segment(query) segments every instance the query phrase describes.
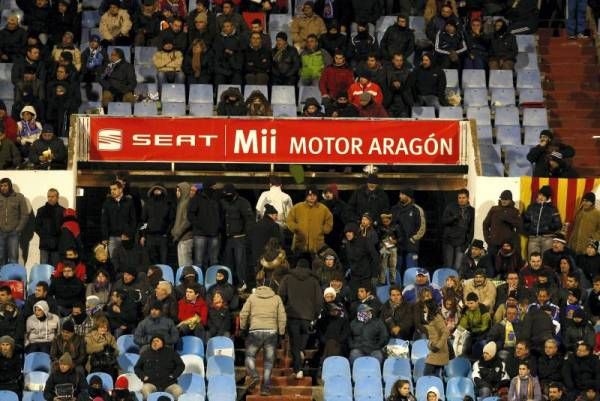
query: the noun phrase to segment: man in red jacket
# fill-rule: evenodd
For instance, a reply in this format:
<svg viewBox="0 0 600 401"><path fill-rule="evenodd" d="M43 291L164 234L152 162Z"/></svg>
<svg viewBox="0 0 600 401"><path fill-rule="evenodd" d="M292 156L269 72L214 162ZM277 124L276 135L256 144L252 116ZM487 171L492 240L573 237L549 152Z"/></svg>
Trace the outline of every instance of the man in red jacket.
<svg viewBox="0 0 600 401"><path fill-rule="evenodd" d="M372 101L380 106L383 102L383 95L381 87L376 83L371 81L372 77L371 71L366 68L357 72L358 80L349 87L348 92L348 97L351 103L360 108L360 96L364 93L369 93L372 97Z"/></svg>
<svg viewBox="0 0 600 401"><path fill-rule="evenodd" d="M204 325L206 325L208 317L208 308L204 300L200 295L201 289L200 285L195 284L186 288L185 297L180 300L178 304L178 319L180 322L177 326L180 336L193 335L204 340L205 336Z"/></svg>
<svg viewBox="0 0 600 401"><path fill-rule="evenodd" d="M358 106L359 113L359 117L372 118L383 118L388 117L388 114L384 107L380 103L376 103L373 96L368 92L363 92L359 97L359 108Z"/></svg>
<svg viewBox="0 0 600 401"><path fill-rule="evenodd" d="M345 93L354 81L354 76L352 71L348 66L344 55L341 51L337 50L334 56L334 63L331 65L326 67L321 76L319 86L322 98L322 103L326 105L333 102L336 96L341 92Z"/></svg>

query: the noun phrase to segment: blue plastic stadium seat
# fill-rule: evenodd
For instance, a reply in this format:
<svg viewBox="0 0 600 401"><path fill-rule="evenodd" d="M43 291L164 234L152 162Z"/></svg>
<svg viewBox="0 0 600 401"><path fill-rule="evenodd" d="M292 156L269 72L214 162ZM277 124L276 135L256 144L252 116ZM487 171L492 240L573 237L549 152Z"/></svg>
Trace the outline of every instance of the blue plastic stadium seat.
<svg viewBox="0 0 600 401"><path fill-rule="evenodd" d="M466 395L468 395L475 399L474 383L471 378L465 377L454 377L448 380L446 390L446 401L462 401Z"/></svg>
<svg viewBox="0 0 600 401"><path fill-rule="evenodd" d="M496 134L497 144L502 145L521 145L521 130L520 126L516 125L517 126L500 126L496 127Z"/></svg>
<svg viewBox="0 0 600 401"><path fill-rule="evenodd" d="M0 400L5 401L19 401L19 398L15 392L4 390L0 390Z"/></svg>
<svg viewBox="0 0 600 401"><path fill-rule="evenodd" d="M157 72L156 68L152 65L148 65L144 64L145 65L134 65L134 69L136 76L136 83L145 83L156 82L157 76Z"/></svg>
<svg viewBox="0 0 600 401"><path fill-rule="evenodd" d="M321 377L325 383L327 381L331 378L337 376L344 377L350 377L351 374L349 362L347 358L339 356L332 356L326 358L323 363Z"/></svg>
<svg viewBox="0 0 600 401"><path fill-rule="evenodd" d="M171 266L163 264L156 264L156 266L157 266L161 269L163 277L163 280L167 281L173 284L175 282L174 277L173 269Z"/></svg>
<svg viewBox="0 0 600 401"><path fill-rule="evenodd" d="M436 387L440 395L440 399L444 399L444 386L442 381L439 377L433 376L422 376L417 380L416 385L416 391L415 395L418 400L426 400L426 394L428 389L432 387Z"/></svg>
<svg viewBox="0 0 600 401"><path fill-rule="evenodd" d="M495 112L494 126L498 127L499 126L519 126L519 110L514 106L504 106L502 107L496 107Z"/></svg>
<svg viewBox="0 0 600 401"><path fill-rule="evenodd" d="M521 70L517 70L517 80L516 89L541 89L541 79L539 70L523 69L519 69Z"/></svg>
<svg viewBox="0 0 600 401"><path fill-rule="evenodd" d="M248 98L252 92L257 90L261 92L265 97L268 101L269 98L268 87L267 85L245 85L244 90L244 99Z"/></svg>
<svg viewBox="0 0 600 401"><path fill-rule="evenodd" d="M493 142L492 127L490 126L483 126L479 125L476 127L478 140L480 144L481 145L490 144L490 146Z"/></svg>
<svg viewBox="0 0 600 401"><path fill-rule="evenodd" d="M161 91L161 102L177 102L184 103L186 102L185 93L185 84L163 84Z"/></svg>
<svg viewBox="0 0 600 401"><path fill-rule="evenodd" d="M519 52L531 52L535 53L536 52L536 48L535 35L515 35Z"/></svg>
<svg viewBox="0 0 600 401"><path fill-rule="evenodd" d="M412 377L415 382L421 377L424 375L425 363L425 359L427 358L421 358L419 359L413 363L413 375Z"/></svg>
<svg viewBox="0 0 600 401"><path fill-rule="evenodd" d="M521 165L514 163L509 163L507 167L507 174L510 178L511 177L532 176L532 166L530 165Z"/></svg>
<svg viewBox="0 0 600 401"><path fill-rule="evenodd" d="M201 356L189 354L185 354L180 356L185 366L184 373L192 373L197 374L203 376L205 375L204 366L204 361Z"/></svg>
<svg viewBox="0 0 600 401"><path fill-rule="evenodd" d="M502 151L504 152L506 161L509 165L515 166L518 165L524 167L530 167L530 164L526 157L530 149L530 146L518 145L502 145Z"/></svg>
<svg viewBox="0 0 600 401"><path fill-rule="evenodd" d="M417 340L412 343L411 354L411 360L414 364L418 359L425 358L429 352L428 345L428 340L424 339L419 339L421 340Z"/></svg>
<svg viewBox="0 0 600 401"><path fill-rule="evenodd" d="M458 106L451 107L443 106L439 108L439 118L442 119L457 119L459 120L463 118L463 111L462 107Z"/></svg>
<svg viewBox="0 0 600 401"><path fill-rule="evenodd" d="M287 105L292 104L296 105L295 91L295 87L290 85L272 85L271 100L271 104L274 105L278 104L279 105Z"/></svg>
<svg viewBox="0 0 600 401"><path fill-rule="evenodd" d="M183 374L178 378L178 383L182 388L185 393L192 393L201 394L203 398L206 391L205 380L203 376L191 373Z"/></svg>
<svg viewBox="0 0 600 401"><path fill-rule="evenodd" d="M45 399L42 391L34 392L28 391L24 391L23 394L22 401L45 401Z"/></svg>
<svg viewBox="0 0 600 401"><path fill-rule="evenodd" d="M184 355L189 354L204 357L204 345L203 340L195 336L184 336L180 338L180 339L177 345L177 350L180 355Z"/></svg>
<svg viewBox="0 0 600 401"><path fill-rule="evenodd" d="M316 99L320 104L321 102L321 94L320 89L316 86L300 86L299 89L299 105L301 105L305 103L306 99L311 97L316 98Z"/></svg>
<svg viewBox="0 0 600 401"><path fill-rule="evenodd" d="M464 90L464 103L465 107L483 107L483 106L487 107L488 103L488 93L487 89L483 88L468 88Z"/></svg>
<svg viewBox="0 0 600 401"><path fill-rule="evenodd" d="M233 341L229 337L217 336L209 339L207 343L206 352L206 359L216 355L221 355L228 356L233 358L235 355L235 349Z"/></svg>
<svg viewBox="0 0 600 401"><path fill-rule="evenodd" d="M513 88L513 70L490 70L489 83L489 89L496 88Z"/></svg>
<svg viewBox="0 0 600 401"><path fill-rule="evenodd" d="M99 83L94 82L93 84L92 82L90 93L92 98L90 99L88 96L88 91L85 90L83 86L82 86L80 91L82 100L84 102L93 101L97 101L101 99L102 92L102 88Z"/></svg>
<svg viewBox="0 0 600 401"><path fill-rule="evenodd" d="M524 145L537 145L539 142L539 136L541 131L545 129L547 129L547 127L524 127Z"/></svg>
<svg viewBox="0 0 600 401"><path fill-rule="evenodd" d="M139 353L139 345L135 344L133 335L129 334L125 335L122 335L117 338L117 347L120 353L127 353L125 352L134 353Z"/></svg>
<svg viewBox="0 0 600 401"><path fill-rule="evenodd" d="M491 90L491 104L493 108L507 106L512 106L516 104L515 97L515 92L514 88L496 88Z"/></svg>
<svg viewBox="0 0 600 401"><path fill-rule="evenodd" d="M381 380L374 380L371 378L363 378L356 382L354 389L354 394L355 400L367 398L370 398L374 400L381 400L383 397L383 390Z"/></svg>
<svg viewBox="0 0 600 401"><path fill-rule="evenodd" d="M272 13L269 18L269 24L268 22L270 32L278 32L280 31L287 32L291 31L290 30L291 17L286 14L278 14Z"/></svg>
<svg viewBox="0 0 600 401"><path fill-rule="evenodd" d="M202 269L200 267L192 265L197 275L197 282L202 285L204 281ZM181 281L181 276L184 266L182 266L177 269L175 276L175 285L178 285Z"/></svg>
<svg viewBox="0 0 600 401"><path fill-rule="evenodd" d="M364 357L360 357L355 360L352 367L352 376L355 383L364 379L375 380L381 381L381 367L379 361L373 357L366 356Z"/></svg>
<svg viewBox="0 0 600 401"><path fill-rule="evenodd" d="M485 144L480 144L480 153L482 161L488 163L494 163L501 162L501 154L499 145Z"/></svg>
<svg viewBox="0 0 600 401"><path fill-rule="evenodd" d="M469 107L467 110L467 118L476 120L477 124L487 126L491 125L491 115L489 107L485 106L486 107Z"/></svg>
<svg viewBox="0 0 600 401"><path fill-rule="evenodd" d="M87 28L92 28L97 27L99 26L100 16L98 11L96 10L88 10L82 12L82 18L81 23L82 27Z"/></svg>
<svg viewBox="0 0 600 401"><path fill-rule="evenodd" d="M204 401L205 399L205 394L202 393L188 392L183 394L178 398L178 401Z"/></svg>
<svg viewBox="0 0 600 401"><path fill-rule="evenodd" d="M23 373L29 373L35 371L40 371L50 373L52 363L49 354L42 352L31 352L33 353L26 354L23 369Z"/></svg>
<svg viewBox="0 0 600 401"><path fill-rule="evenodd" d="M40 371L35 371L24 374L24 386L25 390L34 391L43 391L49 375L48 373Z"/></svg>
<svg viewBox="0 0 600 401"><path fill-rule="evenodd" d="M134 104L134 115L137 116L154 116L158 115L157 106L155 102L151 101L147 102L138 102Z"/></svg>
<svg viewBox="0 0 600 401"><path fill-rule="evenodd" d="M191 84L189 87L189 104L199 103L204 104L204 103L213 105L213 86L210 84Z"/></svg>
<svg viewBox="0 0 600 401"><path fill-rule="evenodd" d="M139 65L153 65L153 57L157 50L157 48L153 46L146 47L144 46L136 46L134 49L134 64Z"/></svg>
<svg viewBox="0 0 600 401"><path fill-rule="evenodd" d="M515 69L534 70L539 70L538 58L536 53L518 53L516 58Z"/></svg>
<svg viewBox="0 0 600 401"><path fill-rule="evenodd" d="M385 303L389 298L389 292L390 286L391 285L388 284L384 285L380 285L376 286L376 295L379 300L381 303Z"/></svg>
<svg viewBox="0 0 600 401"><path fill-rule="evenodd" d="M47 264L37 264L32 266L29 277L28 282L28 289L32 291L27 293L32 293L35 289L36 284L41 281L47 282L49 285L51 278L51 276L54 270L54 266Z"/></svg>
<svg viewBox="0 0 600 401"><path fill-rule="evenodd" d="M386 30L391 26L395 24L397 20L397 16L391 15L384 15L379 18L376 23L376 32L381 34L380 37L382 37Z"/></svg>
<svg viewBox="0 0 600 401"><path fill-rule="evenodd" d="M228 282L233 285L233 281L231 269L229 267L221 265L215 265L210 267L206 270L205 281L205 286L206 290L216 283L216 277L217 271L221 269L225 269L228 273Z"/></svg>
<svg viewBox="0 0 600 401"><path fill-rule="evenodd" d="M452 69L444 69L444 72L446 76L446 88L448 89L452 89L456 90L459 89L459 81L458 70Z"/></svg>
<svg viewBox="0 0 600 401"><path fill-rule="evenodd" d="M129 116L132 114L131 107L132 107L131 103L125 102L111 102L109 103L108 104L108 113L109 115L120 116Z"/></svg>
<svg viewBox="0 0 600 401"><path fill-rule="evenodd" d="M168 393L164 392L155 392L148 395L147 401L158 401L160 397L166 397L171 401L175 401L172 395Z"/></svg>
<svg viewBox="0 0 600 401"><path fill-rule="evenodd" d="M543 103L544 99L543 92L541 88L524 88L519 90L519 104L523 105L529 103Z"/></svg>
<svg viewBox="0 0 600 401"><path fill-rule="evenodd" d="M236 387L235 378L232 376L213 376L208 382L207 395L209 400L213 401L213 397L233 396L232 400L235 400L236 392Z"/></svg>
<svg viewBox="0 0 600 401"><path fill-rule="evenodd" d="M186 104L182 102L166 102L162 103L162 115L167 116L185 116L186 114Z"/></svg>
<svg viewBox="0 0 600 401"><path fill-rule="evenodd" d="M295 117L297 116L297 112L298 110L296 105L294 104L273 104L272 106L273 112L273 116L276 117Z"/></svg>
<svg viewBox="0 0 600 401"><path fill-rule="evenodd" d="M504 166L502 163L499 162L495 163L482 163L482 176L497 177L503 177L504 175Z"/></svg>
<svg viewBox="0 0 600 401"><path fill-rule="evenodd" d="M458 278L459 276L458 272L454 269L450 268L439 268L434 271L432 279L432 283L436 285L440 288L444 287L445 285L446 279L449 277L454 276Z"/></svg>
<svg viewBox="0 0 600 401"><path fill-rule="evenodd" d="M525 108L523 111L523 126L526 127L526 126L547 127L548 125L548 121L547 112L546 108Z"/></svg>
<svg viewBox="0 0 600 401"><path fill-rule="evenodd" d="M228 356L220 355L216 355L208 358L206 375L209 379L214 376L221 375L228 375L235 376L234 359Z"/></svg>
<svg viewBox="0 0 600 401"><path fill-rule="evenodd" d="M131 63L131 47L129 46L108 46L107 51L109 57L113 50L117 48L121 49L123 51L125 60L129 63Z"/></svg>
<svg viewBox="0 0 600 401"><path fill-rule="evenodd" d="M435 108L433 107L425 107L416 106L412 107L412 117L416 119L435 119L436 117L435 112Z"/></svg>
<svg viewBox="0 0 600 401"><path fill-rule="evenodd" d="M351 380L349 376L332 376L324 383L324 387L323 391L324 397L335 396L352 396L352 385Z"/></svg>
<svg viewBox="0 0 600 401"><path fill-rule="evenodd" d="M0 99L7 100L14 100L14 88L12 83L10 82L0 82Z"/></svg>
<svg viewBox="0 0 600 401"><path fill-rule="evenodd" d="M213 104L211 103L190 103L189 108L189 116L204 117L208 117L213 116Z"/></svg>
<svg viewBox="0 0 600 401"><path fill-rule="evenodd" d="M0 66L0 81L5 81L7 82L11 80L11 72L13 64L14 63L1 63Z"/></svg>
<svg viewBox="0 0 600 401"><path fill-rule="evenodd" d="M0 280L16 280L24 282L22 283L27 283L27 272L24 266L17 263L11 263L5 265L1 267L0 272Z"/></svg>
<svg viewBox="0 0 600 401"><path fill-rule="evenodd" d="M445 377L448 379L455 377L469 377L471 372L471 365L470 361L466 358L462 357L457 357L449 361L449 363L445 366L444 371Z"/></svg>
<svg viewBox="0 0 600 401"><path fill-rule="evenodd" d="M112 391L113 387L113 381L112 377L108 373L102 372L92 372L94 373L90 373L87 377L87 381L89 384L91 380L94 376L98 376L101 380L103 389L107 391Z"/></svg>
<svg viewBox="0 0 600 401"><path fill-rule="evenodd" d="M464 69L462 72L462 89L471 88L486 88L486 81L485 70L476 70Z"/></svg>
<svg viewBox="0 0 600 401"><path fill-rule="evenodd" d="M329 395L326 397L324 397L324 401L353 401L353 399L352 395Z"/></svg>
<svg viewBox="0 0 600 401"><path fill-rule="evenodd" d="M123 353L118 356L117 360L120 369L124 372L130 373L134 373L134 369L135 365L139 359L140 355L135 353Z"/></svg>
<svg viewBox="0 0 600 401"><path fill-rule="evenodd" d="M91 102L87 101L89 102L82 102L78 110L80 114L88 114L90 110L97 110L102 107L102 103L100 102Z"/></svg>
<svg viewBox="0 0 600 401"><path fill-rule="evenodd" d="M412 377L410 361L408 358L393 358L389 357L384 361L383 370L383 379L385 383L393 382L401 378L408 378Z"/></svg>

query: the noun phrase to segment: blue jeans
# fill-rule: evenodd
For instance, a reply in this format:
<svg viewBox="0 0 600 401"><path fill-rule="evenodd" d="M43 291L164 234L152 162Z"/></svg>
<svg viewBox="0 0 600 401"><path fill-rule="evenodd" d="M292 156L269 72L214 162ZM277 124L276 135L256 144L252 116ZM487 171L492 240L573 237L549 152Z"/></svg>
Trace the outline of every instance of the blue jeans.
<svg viewBox="0 0 600 401"><path fill-rule="evenodd" d="M2 264L11 263L18 263L19 234L19 233L15 231L7 232L0 232L0 259L2 262Z"/></svg>
<svg viewBox="0 0 600 401"><path fill-rule="evenodd" d="M237 279L237 283L241 285L241 284L246 282L247 278L246 269L247 271L246 240L246 236L238 238L232 237L227 238L224 254L224 264L234 270Z"/></svg>
<svg viewBox="0 0 600 401"><path fill-rule="evenodd" d="M60 260L60 256L58 251L50 251L42 249L40 249L40 264L49 264L55 266Z"/></svg>
<svg viewBox="0 0 600 401"><path fill-rule="evenodd" d="M381 350L377 350L373 351L370 353L364 352L359 349L353 349L350 351L349 358L350 364L354 364L352 363L358 358L364 356L370 356L375 358L379 361L380 365L381 365L384 359L384 358L383 354Z"/></svg>
<svg viewBox="0 0 600 401"><path fill-rule="evenodd" d="M218 236L211 237L207 236L193 236L194 250L194 264L198 266L206 266L205 262L204 264L205 255L208 251L208 266L212 266L219 263L219 240Z"/></svg>
<svg viewBox="0 0 600 401"><path fill-rule="evenodd" d="M567 0L567 11L568 9L566 25L568 36L573 36L578 34L583 33L586 28L585 22L586 18L587 0Z"/></svg>
<svg viewBox="0 0 600 401"><path fill-rule="evenodd" d="M108 247L109 257L112 257L114 251L122 242L121 237L119 236L110 236L109 239L108 243Z"/></svg>
<svg viewBox="0 0 600 401"><path fill-rule="evenodd" d="M258 379L259 378L256 366L256 355L262 347L264 351L264 360L263 364L264 368L263 375L263 385L270 385L271 373L275 357L275 352L277 345L277 332L270 330L256 330L249 332L245 345L246 349L245 364L247 372L247 375L254 379Z"/></svg>
<svg viewBox="0 0 600 401"><path fill-rule="evenodd" d="M460 269L464 255L464 250L462 246L455 246L448 244L443 244L444 267L453 268L458 271Z"/></svg>
<svg viewBox="0 0 600 401"><path fill-rule="evenodd" d="M192 238L185 240L180 240L177 244L178 266L185 266L192 265L193 263L192 255L194 242Z"/></svg>

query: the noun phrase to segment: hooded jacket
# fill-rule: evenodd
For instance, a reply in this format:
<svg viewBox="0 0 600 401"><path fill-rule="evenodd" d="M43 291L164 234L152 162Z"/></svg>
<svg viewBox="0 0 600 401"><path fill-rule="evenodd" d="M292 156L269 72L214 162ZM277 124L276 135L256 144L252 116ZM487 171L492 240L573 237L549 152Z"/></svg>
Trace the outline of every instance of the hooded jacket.
<svg viewBox="0 0 600 401"><path fill-rule="evenodd" d="M234 311L238 309L239 302L239 298L237 293L237 289L232 286L228 281L228 275L229 273L225 270L223 270L224 278L223 282L218 282L214 285L209 288L207 292L206 299L210 307L215 293L219 292L231 311Z"/></svg>
<svg viewBox="0 0 600 401"><path fill-rule="evenodd" d="M369 354L377 350L381 350L388 342L389 336L386 326L380 318L372 317L368 322L361 322L355 318L350 324L350 334L349 345L350 349L357 349L364 353Z"/></svg>
<svg viewBox="0 0 600 401"><path fill-rule="evenodd" d="M134 337L134 341L138 346L149 345L153 337L160 336L166 345L175 345L179 339L179 334L172 319L162 316L155 318L148 316L140 322L135 330Z"/></svg>
<svg viewBox="0 0 600 401"><path fill-rule="evenodd" d="M29 208L24 196L20 193L15 192L12 185L12 182L9 182L9 191L7 195L8 196L0 195L0 230L5 233L15 232L20 233L25 227L29 218Z"/></svg>
<svg viewBox="0 0 600 401"><path fill-rule="evenodd" d="M58 333L60 325L59 317L56 315L49 312L49 308L46 301L39 301L34 304L34 308L38 306L44 313L46 317L42 320L38 319L34 314L27 318L26 325L25 346L34 343L51 343Z"/></svg>
<svg viewBox="0 0 600 401"><path fill-rule="evenodd" d="M177 186L180 190L180 198L178 199L175 214L175 218L173 226L171 230L171 234L174 241L184 241L192 238L192 230L190 221L188 218L188 206L190 202L190 184L186 182L180 182Z"/></svg>
<svg viewBox="0 0 600 401"><path fill-rule="evenodd" d="M204 236L213 237L218 235L220 231L221 221L221 209L217 198L212 189L207 188L199 192L197 192L195 196L189 200L187 218L191 225L194 236Z"/></svg>
<svg viewBox="0 0 600 401"><path fill-rule="evenodd" d="M163 347L158 350L150 348L141 354L139 359L134 368L135 374L145 383L149 383L157 387L157 391L163 391L171 385L176 384L179 377L185 370L185 366L180 356L174 349L163 344ZM155 337L161 336L152 336L151 340Z"/></svg>
<svg viewBox="0 0 600 401"><path fill-rule="evenodd" d="M312 206L305 202L299 202L291 210L287 219L287 226L294 234L292 250L316 252L324 245L324 236L333 230L333 216L327 207L323 204L319 202Z"/></svg>
<svg viewBox="0 0 600 401"><path fill-rule="evenodd" d="M317 279L308 268L297 268L290 270L290 273L285 276L281 282L279 290L279 294L286 308L286 316L290 319L298 319L311 321L317 318L322 306L322 295L321 288Z"/></svg>
<svg viewBox="0 0 600 401"><path fill-rule="evenodd" d="M383 57L388 60L392 58L394 54L399 53L403 54L405 60L414 53L415 43L415 38L414 31L407 27L401 27L396 23L387 28L380 42L380 45Z"/></svg>
<svg viewBox="0 0 600 401"><path fill-rule="evenodd" d="M147 225L144 231L145 235L155 235L166 236L170 231L173 224L175 212L172 205L167 196L167 191L165 187L161 185L154 185L148 190L147 194L148 198L144 204L142 215L142 223L146 223ZM152 193L157 189L161 190L161 195L156 196Z"/></svg>
<svg viewBox="0 0 600 401"><path fill-rule="evenodd" d="M442 222L444 226L443 238L445 243L454 246L460 246L466 250L473 239L474 231L475 210L469 203L463 207L459 206L458 203L452 203L447 205L442 216Z"/></svg>
<svg viewBox="0 0 600 401"><path fill-rule="evenodd" d="M29 153L29 160L33 162L34 167L38 169L65 169L67 165L67 150L62 140L55 135L50 140L46 140L41 137L34 142L31 147ZM50 150L53 157L51 161L40 161L40 157L48 150Z"/></svg>
<svg viewBox="0 0 600 401"><path fill-rule="evenodd" d="M519 235L522 228L522 222L518 209L514 206L514 202L511 201L509 205L505 207L499 204L491 208L483 222L483 230L485 240L488 245L500 246L503 241L510 240L513 244L517 244L519 239Z"/></svg>
<svg viewBox="0 0 600 401"><path fill-rule="evenodd" d="M550 235L561 229L562 225L559 212L556 207L550 201L542 203L537 202L530 204L523 216L523 229L525 233L530 236L535 236Z"/></svg>
<svg viewBox="0 0 600 401"><path fill-rule="evenodd" d="M353 281L369 279L376 277L379 272L379 256L372 243L366 237L362 237L359 232L359 226L355 223L348 223L344 229L344 233L350 232L354 232L354 237L351 241L345 240L343 242L341 254L344 268L350 269L351 279Z"/></svg>
<svg viewBox="0 0 600 401"><path fill-rule="evenodd" d="M397 243L398 248L410 253L417 253L419 249L419 243L425 234L426 230L426 222L424 210L412 200L405 204L398 202L392 209L393 223L398 225L400 236Z"/></svg>
<svg viewBox="0 0 600 401"><path fill-rule="evenodd" d="M220 99L217 106L217 116L245 116L247 112L245 104L241 93L239 89L235 87L230 87L224 91L221 95ZM234 97L237 99L233 102L231 102L227 99L230 97Z"/></svg>
<svg viewBox="0 0 600 401"><path fill-rule="evenodd" d="M339 256L337 254L332 248L327 247L322 251L320 250L313 261L313 270L323 288L328 287L335 276L340 274L344 277L345 272L340 262ZM325 260L327 256L332 256L336 259L333 268L328 268L325 264Z"/></svg>
<svg viewBox="0 0 600 401"><path fill-rule="evenodd" d="M280 297L274 293L271 288L264 286L259 286L256 290L246 301L240 313L240 330L250 329L250 331L257 330L268 330L278 332L280 336L285 334L285 331L287 318L284 305Z"/></svg>
<svg viewBox="0 0 600 401"><path fill-rule="evenodd" d="M354 21L361 22L368 22L374 25L378 19L382 15L379 1L373 0L351 0L351 4L354 16Z"/></svg>
<svg viewBox="0 0 600 401"><path fill-rule="evenodd" d="M72 385L74 393L75 399L88 388L88 384L83 374L80 374L76 368L72 367L65 374L58 369L52 371L49 376L44 389L44 399L48 401L54 400L56 396L56 386L61 385Z"/></svg>
<svg viewBox="0 0 600 401"><path fill-rule="evenodd" d="M413 102L416 102L420 96L436 96L442 105L442 106L447 104L445 95L446 85L446 77L444 71L433 65L427 68L419 66L414 69L409 76L407 84L413 97Z"/></svg>

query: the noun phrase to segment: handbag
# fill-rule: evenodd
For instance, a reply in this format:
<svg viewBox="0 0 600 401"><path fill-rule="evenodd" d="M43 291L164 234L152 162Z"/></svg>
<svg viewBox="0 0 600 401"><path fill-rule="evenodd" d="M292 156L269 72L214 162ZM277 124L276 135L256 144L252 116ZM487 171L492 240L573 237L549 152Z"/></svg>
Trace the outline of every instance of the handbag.
<svg viewBox="0 0 600 401"><path fill-rule="evenodd" d="M452 346L454 350L455 356L461 356L467 350L466 346L470 338L470 332L462 327L458 325L454 332L454 340Z"/></svg>

